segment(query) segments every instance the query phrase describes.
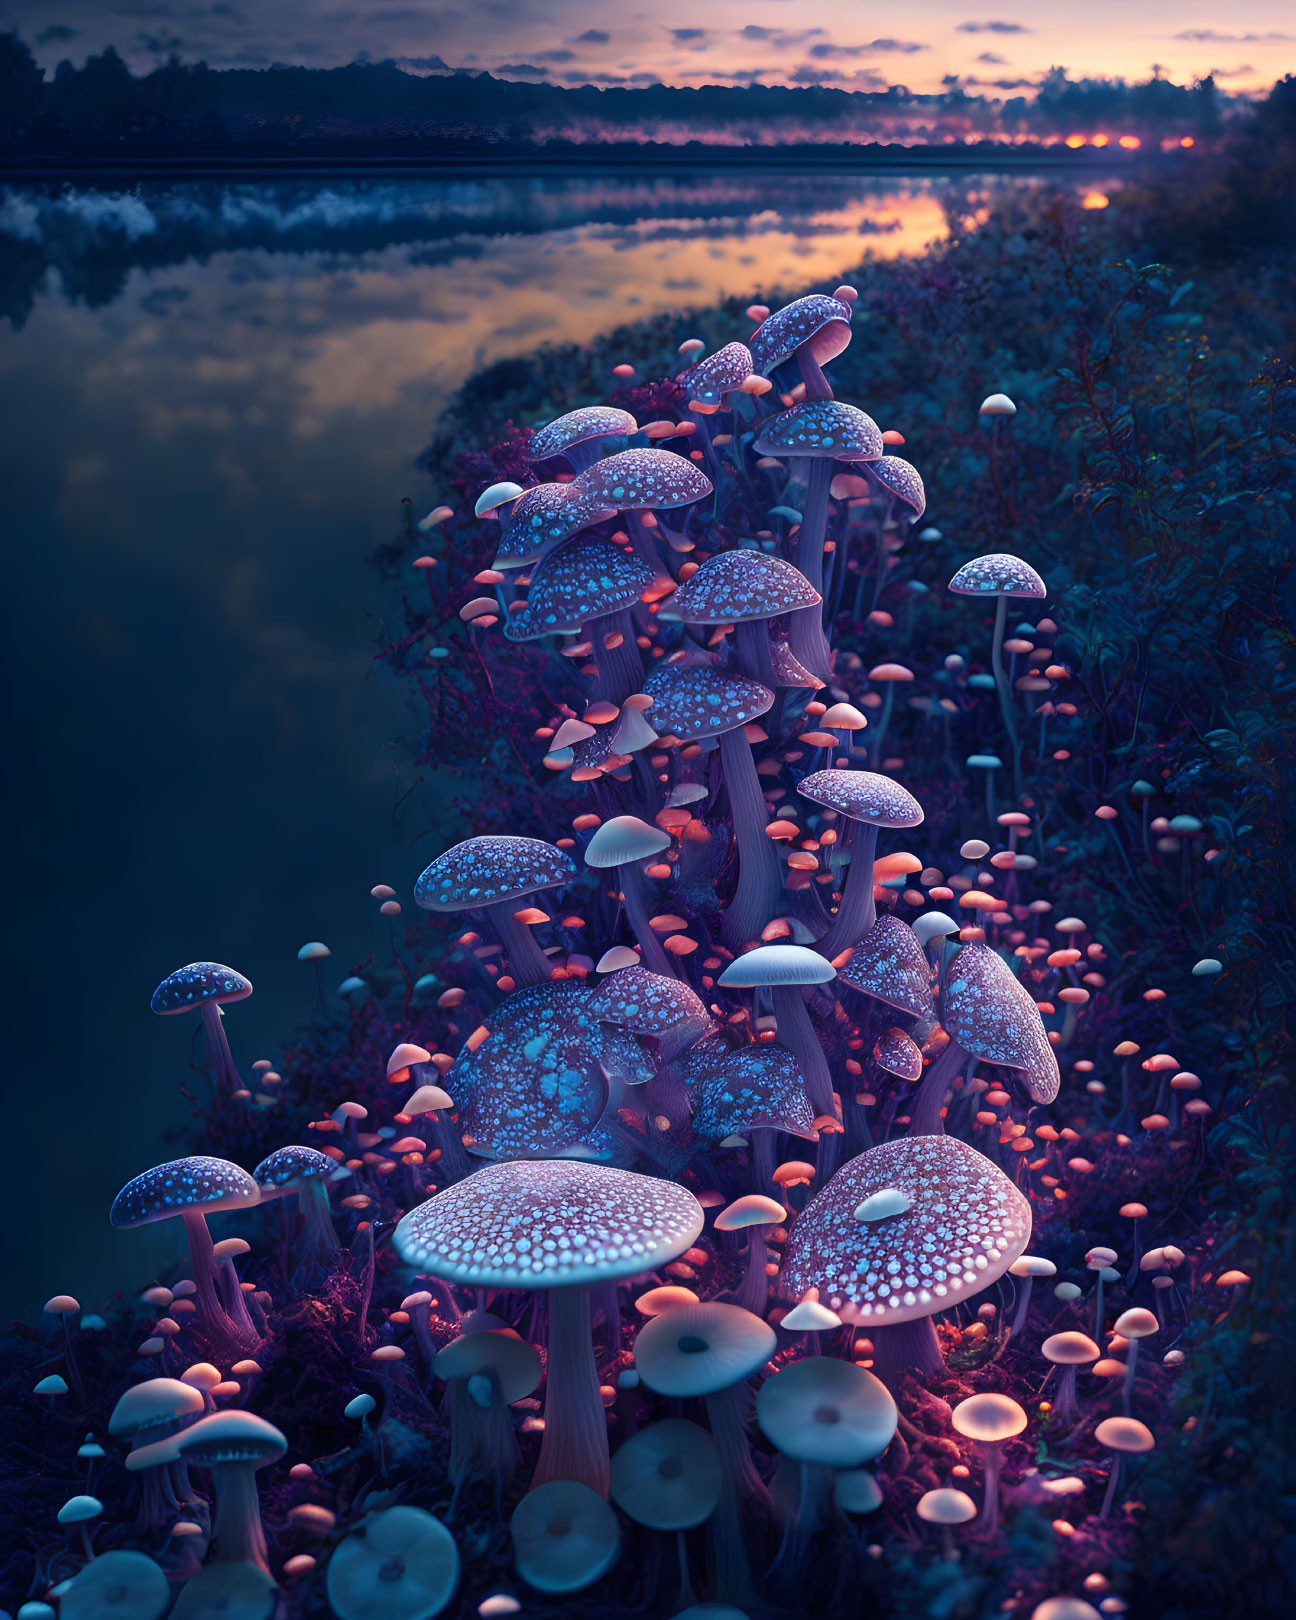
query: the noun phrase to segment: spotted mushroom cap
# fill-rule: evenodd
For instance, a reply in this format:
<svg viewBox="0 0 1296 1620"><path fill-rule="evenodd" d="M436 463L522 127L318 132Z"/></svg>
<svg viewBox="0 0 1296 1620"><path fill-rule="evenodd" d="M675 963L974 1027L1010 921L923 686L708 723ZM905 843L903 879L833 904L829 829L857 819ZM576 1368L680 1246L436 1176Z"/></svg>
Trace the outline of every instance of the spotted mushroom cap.
<svg viewBox="0 0 1296 1620"><path fill-rule="evenodd" d="M485 1288L540 1288L614 1280L638 1275L667 1263L693 1244L704 1224L704 1212L692 1194L675 1183L629 1171L568 1160L530 1160L489 1165L455 1184L401 1218L393 1240L402 1258L417 1269L448 1281Z"/></svg>
<svg viewBox="0 0 1296 1620"><path fill-rule="evenodd" d="M799 1300L811 1286L819 1289L821 1300L848 1322L866 1326L900 1323L932 1315L976 1294L998 1279L1025 1248L1031 1233L1031 1206L1012 1181L985 1157L960 1140L942 1135L905 1138L881 1144L843 1165L798 1216L792 1228L779 1281L783 1296ZM869 1197L883 1190L897 1190L908 1204L893 1216L861 1222L856 1212Z"/></svg>
<svg viewBox="0 0 1296 1620"><path fill-rule="evenodd" d="M613 512L592 498L575 483L554 483L538 484L523 492L510 512L501 541L496 551L493 566L501 570L517 569L534 562L549 550L586 528L614 516Z"/></svg>
<svg viewBox="0 0 1296 1620"><path fill-rule="evenodd" d="M910 509L914 520L922 516L926 507L925 491L922 478L912 464L903 458L890 455L884 455L875 461L870 462L866 468L866 474L870 475L890 494Z"/></svg>
<svg viewBox="0 0 1296 1620"><path fill-rule="evenodd" d="M824 458L849 462L875 462L883 455L882 432L867 414L855 407L838 400L809 400L793 406L763 422L752 446L762 456Z"/></svg>
<svg viewBox="0 0 1296 1620"><path fill-rule="evenodd" d="M713 555L661 605L658 617L693 624L731 624L772 618L778 615L820 605L822 597L796 567L778 558L743 547Z"/></svg>
<svg viewBox="0 0 1296 1620"><path fill-rule="evenodd" d="M164 1163L134 1178L119 1191L110 1210L110 1222L114 1228L132 1228L192 1211L207 1213L251 1207L260 1201L260 1189L248 1173L235 1164L216 1157L194 1156Z"/></svg>
<svg viewBox="0 0 1296 1620"><path fill-rule="evenodd" d="M594 463L574 483L593 501L620 511L671 508L692 504L712 493L712 483L691 459L660 448L644 448L623 451Z"/></svg>
<svg viewBox="0 0 1296 1620"><path fill-rule="evenodd" d="M755 1129L772 1129L814 1140L813 1111L805 1093L804 1077L793 1052L775 1042L758 1042L737 1049L706 1070L698 1083L692 1126L696 1134L716 1140Z"/></svg>
<svg viewBox="0 0 1296 1620"><path fill-rule="evenodd" d="M974 941L959 948L946 967L941 993L940 1018L948 1034L969 1052L987 1062L1001 1064L1022 1071L1029 1092L1035 1103L1048 1104L1056 1098L1061 1082L1056 1056L1044 1028L1039 1010L1029 993L991 946Z"/></svg>
<svg viewBox="0 0 1296 1620"><path fill-rule="evenodd" d="M552 550L536 565L524 609L507 617L504 626L506 638L516 641L531 640L547 634L577 633L586 622L632 607L653 582L654 574L639 558L608 540L587 535Z"/></svg>
<svg viewBox="0 0 1296 1620"><path fill-rule="evenodd" d="M750 348L739 342L732 342L700 360L683 375L681 382L689 399L704 404L722 405L725 395L740 388L753 373L753 360Z"/></svg>
<svg viewBox="0 0 1296 1620"><path fill-rule="evenodd" d="M814 294L797 300L766 317L749 342L754 370L766 376L803 345L807 345L820 365L844 352L850 341L851 306L835 298L821 294Z"/></svg>
<svg viewBox="0 0 1296 1620"><path fill-rule="evenodd" d="M839 972L839 978L849 986L916 1018L930 1020L935 1014L935 1003L930 965L916 936L908 924L890 915L883 915L853 948L851 957Z"/></svg>
<svg viewBox="0 0 1296 1620"><path fill-rule="evenodd" d="M912 1084L921 1077L923 1064L921 1050L910 1036L901 1028L890 1028L879 1037L873 1049L873 1059L882 1070Z"/></svg>
<svg viewBox="0 0 1296 1620"><path fill-rule="evenodd" d="M840 769L826 769L809 774L798 785L798 793L813 802L835 810L850 819L887 828L909 828L921 824L924 818L923 808L912 794L892 778L871 772Z"/></svg>
<svg viewBox="0 0 1296 1620"><path fill-rule="evenodd" d="M560 456L576 445L604 437L624 437L638 433L638 423L631 414L618 408L605 405L594 405L576 409L559 417L534 433L527 449L527 459L536 462Z"/></svg>
<svg viewBox="0 0 1296 1620"><path fill-rule="evenodd" d="M771 661L777 683L781 686L819 690L825 685L823 680L805 669L793 655L786 641L771 641Z"/></svg>
<svg viewBox="0 0 1296 1620"><path fill-rule="evenodd" d="M544 983L515 990L487 1016L485 1040L462 1049L447 1076L446 1087L458 1106L462 1124L477 1150L500 1158L542 1158L565 1153L588 1139L608 1103L610 1074L632 1084L646 1082L654 1072L637 1043L626 1031L600 1024L589 1008L595 992L576 979Z"/></svg>
<svg viewBox="0 0 1296 1620"><path fill-rule="evenodd" d="M679 980L655 973L641 966L629 966L609 975L599 984L588 1005L589 1015L601 1022L619 1025L639 1034L660 1035L689 1022L706 1024L709 1020L705 1005L691 988Z"/></svg>
<svg viewBox="0 0 1296 1620"><path fill-rule="evenodd" d="M339 1168L331 1158L315 1149L300 1145L289 1145L274 1151L260 1162L252 1172L253 1178L261 1189L263 1198L294 1191L307 1181L331 1176Z"/></svg>
<svg viewBox="0 0 1296 1620"><path fill-rule="evenodd" d="M644 682L644 692L653 699L652 724L659 736L674 735L682 742L720 735L751 723L769 710L775 697L766 687L748 678L711 669L680 665L658 665Z"/></svg>
<svg viewBox="0 0 1296 1620"><path fill-rule="evenodd" d="M564 852L542 840L512 835L481 835L464 840L438 856L421 874L415 886L415 901L422 909L435 912L456 912L515 900L543 889L565 886L577 875L574 864Z"/></svg>
<svg viewBox="0 0 1296 1620"><path fill-rule="evenodd" d="M957 594L1043 598L1047 593L1045 582L1038 573L1020 558L1007 554L988 554L968 561L960 567L949 583L948 589Z"/></svg>
<svg viewBox="0 0 1296 1620"><path fill-rule="evenodd" d="M818 951L796 944L780 943L761 945L740 955L730 963L717 982L722 988L742 988L772 986L803 986L827 982L836 977L836 972Z"/></svg>
<svg viewBox="0 0 1296 1620"><path fill-rule="evenodd" d="M152 994L150 1008L157 1015L169 1015L192 1010L208 1002L224 1003L240 1000L250 995L253 988L250 981L230 967L215 962L194 962L176 970L165 978Z"/></svg>

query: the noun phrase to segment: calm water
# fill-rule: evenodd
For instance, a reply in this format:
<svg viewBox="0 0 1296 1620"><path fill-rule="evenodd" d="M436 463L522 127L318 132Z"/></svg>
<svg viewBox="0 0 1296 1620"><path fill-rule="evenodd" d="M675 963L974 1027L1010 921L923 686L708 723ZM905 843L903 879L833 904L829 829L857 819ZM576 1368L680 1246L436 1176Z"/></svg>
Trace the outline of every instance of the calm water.
<svg viewBox="0 0 1296 1620"><path fill-rule="evenodd" d="M9 1247L0 1310L30 1314L55 1290L93 1297L146 1276L148 1237L108 1231L105 1208L121 1182L162 1157L161 1135L183 1117L175 1090L187 1060L186 1030L149 1014L148 994L167 970L200 956L233 962L258 986L229 1023L238 1057L270 1056L309 1006L309 980L294 952L309 937L329 942L333 983L378 945L368 887L383 880L405 890L423 861L398 836L391 807L409 779L395 737L405 724L398 693L369 671L383 592L363 558L394 530L402 495L428 507L438 496L412 468L448 393L478 365L551 339L578 339L655 310L781 287L827 285L866 255L914 252L945 233L945 202L977 207L977 181L705 176L679 178L148 184L127 188L11 188L0 203L0 487L4 487L9 811L4 1042L9 1172L22 1241Z"/></svg>

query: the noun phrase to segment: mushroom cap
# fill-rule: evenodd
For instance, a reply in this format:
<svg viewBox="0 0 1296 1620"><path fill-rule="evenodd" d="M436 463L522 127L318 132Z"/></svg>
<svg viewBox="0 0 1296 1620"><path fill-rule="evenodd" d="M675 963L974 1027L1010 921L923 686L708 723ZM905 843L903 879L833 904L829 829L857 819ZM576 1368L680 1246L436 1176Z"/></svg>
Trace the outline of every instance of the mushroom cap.
<svg viewBox="0 0 1296 1620"><path fill-rule="evenodd" d="M523 487L512 481L496 481L481 492L474 505L474 517L485 518L494 513L502 506L510 504L518 499L524 492Z"/></svg>
<svg viewBox="0 0 1296 1620"><path fill-rule="evenodd" d="M921 1050L905 1031L896 1026L883 1032L874 1045L873 1057L879 1068L911 1084L920 1078L923 1066Z"/></svg>
<svg viewBox="0 0 1296 1620"><path fill-rule="evenodd" d="M1021 1070L1031 1099L1040 1104L1050 1104L1058 1095L1060 1076L1057 1060L1033 998L990 945L974 941L961 947L949 961L944 974L940 1002L940 1019L948 1034L970 1053L987 1061Z"/></svg>
<svg viewBox="0 0 1296 1620"><path fill-rule="evenodd" d="M694 503L711 494L714 486L692 459L661 448L642 448L623 451L596 462L577 478L576 485L589 499L618 511L673 508Z"/></svg>
<svg viewBox="0 0 1296 1620"><path fill-rule="evenodd" d="M655 973L639 965L620 968L601 980L588 1005L589 1015L600 1022L614 1024L640 1034L658 1036L689 1022L705 1024L709 1022L706 1007L694 991L682 981Z"/></svg>
<svg viewBox="0 0 1296 1620"><path fill-rule="evenodd" d="M331 1177L338 1169L336 1162L317 1150L303 1145L288 1145L268 1154L252 1171L254 1180L262 1190L262 1199L294 1191L307 1181Z"/></svg>
<svg viewBox="0 0 1296 1620"><path fill-rule="evenodd" d="M943 913L936 911L928 911L919 916L912 925L915 936L924 948L936 937L944 938L959 932L961 927L956 920Z"/></svg>
<svg viewBox="0 0 1296 1620"><path fill-rule="evenodd" d="M754 1129L777 1129L808 1139L815 1139L814 1114L807 1097L803 1073L794 1054L776 1042L755 1042L727 1054L712 1068L706 1069L696 1086L692 1124L695 1134L718 1141L730 1135Z"/></svg>
<svg viewBox="0 0 1296 1620"><path fill-rule="evenodd" d="M116 1403L109 1422L109 1434L126 1438L133 1437L148 1429L173 1425L187 1416L195 1416L204 1413L205 1401L199 1389L179 1380L170 1378L158 1378L145 1381L126 1390Z"/></svg>
<svg viewBox="0 0 1296 1620"><path fill-rule="evenodd" d="M915 1018L929 1020L934 1016L935 1002L930 965L913 930L899 919L886 913L878 918L868 932L852 949L852 955L839 972L840 979L849 986Z"/></svg>
<svg viewBox="0 0 1296 1620"><path fill-rule="evenodd" d="M523 1340L506 1333L483 1331L462 1334L437 1352L434 1371L443 1379L466 1379L482 1373L494 1373L503 1403L511 1404L530 1395L540 1382L542 1374L541 1360L536 1350Z"/></svg>
<svg viewBox="0 0 1296 1620"><path fill-rule="evenodd" d="M523 492L514 505L505 524L504 533L493 560L493 566L500 570L514 569L533 563L554 547L588 527L615 516L613 512L582 489L578 483L554 483L539 484Z"/></svg>
<svg viewBox="0 0 1296 1620"><path fill-rule="evenodd" d="M916 1515L925 1522L946 1526L951 1526L969 1522L976 1517L977 1509L972 1499L963 1491L951 1488L940 1488L928 1491L919 1498L915 1508Z"/></svg>
<svg viewBox="0 0 1296 1620"><path fill-rule="evenodd" d="M75 1576L60 1598L59 1613L63 1620L158 1620L170 1602L170 1588L166 1575L154 1560L136 1551L112 1550L98 1555Z"/></svg>
<svg viewBox="0 0 1296 1620"><path fill-rule="evenodd" d="M1125 1311L1118 1317L1113 1325L1113 1331L1129 1339L1137 1339L1153 1335L1160 1331L1160 1324L1155 1314L1143 1307L1133 1307Z"/></svg>
<svg viewBox="0 0 1296 1620"><path fill-rule="evenodd" d="M283 1455L287 1448L287 1441L279 1429L250 1411L239 1409L227 1409L201 1418L177 1437L177 1450L188 1460L208 1465L249 1461L259 1468Z"/></svg>
<svg viewBox="0 0 1296 1620"><path fill-rule="evenodd" d="M104 1510L103 1503L97 1498L83 1493L69 1498L57 1512L57 1522L63 1525L84 1523L100 1517Z"/></svg>
<svg viewBox="0 0 1296 1620"><path fill-rule="evenodd" d="M791 407L763 422L754 439L753 448L761 456L821 458L851 462L874 462L883 455L882 433L867 413L838 400L808 400Z"/></svg>
<svg viewBox="0 0 1296 1620"><path fill-rule="evenodd" d="M779 1281L780 1290L787 1298L800 1298L811 1286L844 1321L869 1326L913 1321L946 1309L994 1283L1027 1245L1031 1229L1030 1203L995 1165L962 1141L945 1136L920 1136L883 1143L841 1166L793 1223ZM909 1199L909 1208L891 1218L860 1221L856 1212L871 1195L893 1189Z"/></svg>
<svg viewBox="0 0 1296 1620"><path fill-rule="evenodd" d="M898 1419L897 1407L885 1385L871 1373L851 1362L815 1355L788 1365L763 1382L757 1396L756 1413L760 1429L783 1455L798 1461L840 1468L855 1468L881 1454L894 1438Z"/></svg>
<svg viewBox="0 0 1296 1620"><path fill-rule="evenodd" d="M765 714L773 704L774 694L756 681L708 667L659 664L644 682L644 692L653 699L652 724L659 736L674 735L682 742L717 736L749 724Z"/></svg>
<svg viewBox="0 0 1296 1620"><path fill-rule="evenodd" d="M242 1562L209 1564L185 1583L167 1620L269 1620L276 1606L277 1593L274 1580L256 1565Z"/></svg>
<svg viewBox="0 0 1296 1620"><path fill-rule="evenodd" d="M451 1282L490 1288L544 1288L613 1280L642 1274L676 1257L692 1244L705 1224L702 1208L690 1192L670 1182L629 1171L569 1160L521 1160L486 1166L404 1215L396 1229L394 1243L402 1258L417 1269Z"/></svg>
<svg viewBox="0 0 1296 1620"><path fill-rule="evenodd" d="M836 1505L843 1512L854 1514L865 1514L873 1512L883 1503L884 1495L874 1475L866 1469L837 1470L833 1477L833 1494Z"/></svg>
<svg viewBox="0 0 1296 1620"><path fill-rule="evenodd" d="M1025 561L1009 554L988 554L970 560L961 566L950 581L948 588L952 593L987 596L1010 596L1044 598L1048 592L1042 577Z"/></svg>
<svg viewBox="0 0 1296 1620"><path fill-rule="evenodd" d="M634 606L653 582L653 571L632 553L599 536L581 536L549 551L535 566L524 608L505 617L504 634L511 641L533 640L545 635L577 633L589 622Z"/></svg>
<svg viewBox="0 0 1296 1620"><path fill-rule="evenodd" d="M150 1009L156 1014L165 1016L190 1011L208 1002L220 1004L244 999L252 993L252 983L233 968L214 962L194 962L175 970L160 983L152 994Z"/></svg>
<svg viewBox="0 0 1296 1620"><path fill-rule="evenodd" d="M786 1219L787 1212L783 1205L772 1199L759 1194L747 1194L741 1196L722 1210L713 1223L716 1230L723 1231L743 1230L753 1226L764 1226L780 1223Z"/></svg>
<svg viewBox="0 0 1296 1620"><path fill-rule="evenodd" d="M680 381L689 399L704 404L722 405L726 394L738 390L753 373L753 360L750 348L739 342L731 342L700 360L682 375Z"/></svg>
<svg viewBox="0 0 1296 1620"><path fill-rule="evenodd" d="M915 521L923 515L926 505L925 491L922 478L912 464L903 458L891 455L883 455L867 464L865 471L889 493L911 510Z"/></svg>
<svg viewBox="0 0 1296 1620"><path fill-rule="evenodd" d="M641 1330L634 1344L635 1363L644 1384L658 1393L677 1399L711 1394L749 1378L774 1354L777 1342L774 1330L757 1315L733 1304L711 1301L674 1306L652 1317Z"/></svg>
<svg viewBox="0 0 1296 1620"><path fill-rule="evenodd" d="M1077 1331L1065 1331L1047 1337L1041 1346L1041 1353L1045 1358L1058 1365L1087 1365L1098 1359L1102 1355L1099 1347L1089 1336Z"/></svg>
<svg viewBox="0 0 1296 1620"><path fill-rule="evenodd" d="M835 298L821 294L813 294L794 301L765 317L749 344L753 370L766 376L806 344L820 365L836 357L848 346L850 339L851 305Z"/></svg>
<svg viewBox="0 0 1296 1620"><path fill-rule="evenodd" d="M576 866L567 854L543 840L511 835L481 835L464 840L438 856L421 874L415 886L415 901L422 909L435 912L453 912L507 902L544 889L564 886L576 876Z"/></svg>
<svg viewBox="0 0 1296 1620"><path fill-rule="evenodd" d="M1156 1440L1148 1427L1138 1420L1122 1416L1112 1416L1099 1422L1094 1431L1094 1437L1101 1446L1113 1451L1132 1454L1144 1453L1154 1448Z"/></svg>
<svg viewBox="0 0 1296 1620"><path fill-rule="evenodd" d="M622 815L610 818L598 827L586 848L585 859L588 866L598 869L605 869L648 858L670 847L670 835L632 815Z"/></svg>
<svg viewBox="0 0 1296 1620"><path fill-rule="evenodd" d="M739 956L729 964L716 983L723 988L746 988L770 986L803 986L828 982L836 977L836 971L819 953L807 947L794 944L780 943L759 946Z"/></svg>
<svg viewBox="0 0 1296 1620"><path fill-rule="evenodd" d="M746 548L738 548L714 554L661 605L658 618L699 625L728 624L765 620L781 614L819 606L823 598L797 568L782 559Z"/></svg>
<svg viewBox="0 0 1296 1620"><path fill-rule="evenodd" d="M1056 1274L1056 1264L1044 1257L1023 1254L1016 1259L1008 1269L1013 1276L1024 1278L1049 1277Z"/></svg>
<svg viewBox="0 0 1296 1620"><path fill-rule="evenodd" d="M636 419L629 412L607 405L599 404L579 408L564 414L534 432L526 452L527 460L537 462L563 455L576 445L607 437L626 437L637 433L639 429Z"/></svg>
<svg viewBox="0 0 1296 1620"><path fill-rule="evenodd" d="M834 1329L842 1325L841 1318L835 1313L815 1300L807 1298L788 1311L779 1324L781 1329L792 1332L820 1332Z"/></svg>
<svg viewBox="0 0 1296 1620"><path fill-rule="evenodd" d="M549 1157L567 1152L590 1138L607 1104L610 1075L632 1084L646 1082L654 1072L633 1035L620 1028L599 1023L588 1011L594 992L578 980L545 982L514 991L489 1015L488 1037L474 1046L465 1044L445 1080L458 1107L463 1130L473 1138L477 1152L501 1158Z"/></svg>
<svg viewBox="0 0 1296 1620"><path fill-rule="evenodd" d="M197 1155L162 1164L130 1180L117 1195L110 1210L110 1223L117 1228L132 1228L192 1211L207 1213L251 1207L260 1201L260 1189L251 1176L237 1165L215 1157Z"/></svg>
<svg viewBox="0 0 1296 1620"><path fill-rule="evenodd" d="M771 661L777 684L781 686L811 690L821 690L825 684L822 679L804 668L792 653L788 642L781 640L771 641Z"/></svg>
<svg viewBox="0 0 1296 1620"><path fill-rule="evenodd" d="M1071 1595L1059 1595L1045 1600L1033 1609L1030 1620L1102 1620L1101 1613L1085 1600Z"/></svg>
<svg viewBox="0 0 1296 1620"><path fill-rule="evenodd" d="M634 1521L660 1531L684 1530L703 1523L712 1514L720 1498L724 1476L717 1448L710 1435L696 1423L680 1418L669 1418L644 1427L623 1443L611 1457L610 1492L613 1502Z"/></svg>
<svg viewBox="0 0 1296 1620"><path fill-rule="evenodd" d="M830 768L811 773L798 784L798 792L806 799L834 810L852 820L887 828L910 828L921 824L924 819L923 807L903 786L889 777L872 772Z"/></svg>
<svg viewBox="0 0 1296 1620"><path fill-rule="evenodd" d="M338 1620L429 1620L446 1606L457 1588L460 1571L459 1553L453 1536L440 1521L418 1507L399 1505L370 1515L338 1544L330 1559L327 1572L327 1599Z"/></svg>
<svg viewBox="0 0 1296 1620"><path fill-rule="evenodd" d="M983 1444L990 1444L1002 1442L1022 1432L1026 1426L1027 1416L1022 1407L1008 1396L996 1393L985 1393L969 1397L953 1408L951 1419L954 1429L966 1437Z"/></svg>
<svg viewBox="0 0 1296 1620"><path fill-rule="evenodd" d="M522 1498L509 1524L517 1573L532 1587L545 1592L575 1591L594 1582L610 1569L619 1554L620 1534L615 1514L599 1494L583 1483L559 1479L540 1484Z"/></svg>

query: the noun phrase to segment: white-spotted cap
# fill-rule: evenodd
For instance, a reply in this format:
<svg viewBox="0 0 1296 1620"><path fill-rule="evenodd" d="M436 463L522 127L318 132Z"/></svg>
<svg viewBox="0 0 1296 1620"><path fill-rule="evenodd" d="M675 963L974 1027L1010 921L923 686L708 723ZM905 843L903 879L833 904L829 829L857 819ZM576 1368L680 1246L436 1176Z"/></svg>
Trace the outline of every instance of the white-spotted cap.
<svg viewBox="0 0 1296 1620"><path fill-rule="evenodd" d="M851 957L840 971L839 977L849 986L915 1018L928 1019L934 1015L935 1005L930 966L914 932L905 922L884 914L853 948Z"/></svg>
<svg viewBox="0 0 1296 1620"><path fill-rule="evenodd" d="M848 462L875 462L882 457L883 443L881 431L869 416L855 407L838 400L810 400L793 406L762 423L752 446L759 455L795 458L823 458Z"/></svg>
<svg viewBox="0 0 1296 1620"><path fill-rule="evenodd" d="M659 664L644 682L644 692L653 699L652 724L660 736L674 735L682 742L720 735L749 724L770 710L775 695L761 684L741 676L709 668Z"/></svg>
<svg viewBox="0 0 1296 1620"><path fill-rule="evenodd" d="M679 379L689 400L708 405L722 406L726 395L741 388L754 371L751 351L742 343L732 342L700 360Z"/></svg>
<svg viewBox="0 0 1296 1620"><path fill-rule="evenodd" d="M437 912L450 912L481 907L516 899L540 890L563 886L574 878L577 870L567 853L540 839L509 835L482 835L462 841L443 853L426 867L415 885L415 901L422 909Z"/></svg>
<svg viewBox="0 0 1296 1620"><path fill-rule="evenodd" d="M654 973L636 963L612 973L600 983L588 1005L587 1012L598 1021L617 1025L637 1033L658 1036L687 1023L709 1024L706 1006L691 988L679 980Z"/></svg>
<svg viewBox="0 0 1296 1620"><path fill-rule="evenodd" d="M226 1160L199 1155L171 1161L144 1172L126 1184L117 1195L110 1212L110 1223L117 1228L130 1228L194 1211L206 1214L249 1207L260 1202L261 1190L246 1170Z"/></svg>
<svg viewBox="0 0 1296 1620"><path fill-rule="evenodd" d="M659 607L659 618L691 624L733 624L769 619L782 614L820 606L822 597L799 570L784 560L751 549L739 548L714 554Z"/></svg>
<svg viewBox="0 0 1296 1620"><path fill-rule="evenodd" d="M642 448L623 451L596 462L577 478L574 485L597 504L620 511L673 508L693 503L711 494L713 486L701 469L687 457L659 448Z"/></svg>
<svg viewBox="0 0 1296 1620"><path fill-rule="evenodd" d="M910 828L921 824L924 818L922 806L910 792L892 778L874 772L840 769L826 769L809 774L798 785L798 791L804 798L834 810L852 820L887 828Z"/></svg>
<svg viewBox="0 0 1296 1620"><path fill-rule="evenodd" d="M851 304L825 294L812 294L796 300L765 317L749 343L753 368L765 376L805 345L821 365L843 352L850 340Z"/></svg>
<svg viewBox="0 0 1296 1620"><path fill-rule="evenodd" d="M800 1299L810 1287L846 1322L876 1326L913 1321L951 1307L995 1282L1027 1246L1032 1222L1029 1203L1007 1176L969 1145L948 1136L920 1136L885 1143L844 1164L798 1216L792 1228L778 1285L785 1298ZM857 1212L873 1194L892 1188L909 1197L909 1209L893 1218L861 1223Z"/></svg>
<svg viewBox="0 0 1296 1620"><path fill-rule="evenodd" d="M866 475L871 475L885 491L911 510L913 521L922 516L926 508L925 489L921 477L914 466L902 457L884 455L875 461L869 462L865 468Z"/></svg>
<svg viewBox="0 0 1296 1620"><path fill-rule="evenodd" d="M1034 569L1020 558L1007 554L987 554L963 564L950 581L948 588L952 593L985 596L1012 596L1043 598L1047 593L1045 582Z"/></svg>
<svg viewBox="0 0 1296 1620"><path fill-rule="evenodd" d="M973 942L962 946L947 965L942 986L940 1016L947 1033L970 1053L986 1061L1020 1070L1032 1100L1044 1106L1058 1095L1060 1076L1056 1055L1045 1030L1037 1004L994 949L985 943Z"/></svg>
<svg viewBox="0 0 1296 1620"><path fill-rule="evenodd" d="M702 1208L690 1192L671 1182L634 1172L571 1160L526 1160L491 1165L458 1182L402 1217L393 1240L402 1258L418 1270L451 1282L486 1288L542 1288L613 1280L638 1275L674 1259L694 1242L705 1222Z"/></svg>
<svg viewBox="0 0 1296 1620"><path fill-rule="evenodd" d="M579 408L567 413L535 431L526 450L527 459L534 462L564 455L576 445L607 437L627 437L639 432L637 420L626 411L608 405L596 405Z"/></svg>

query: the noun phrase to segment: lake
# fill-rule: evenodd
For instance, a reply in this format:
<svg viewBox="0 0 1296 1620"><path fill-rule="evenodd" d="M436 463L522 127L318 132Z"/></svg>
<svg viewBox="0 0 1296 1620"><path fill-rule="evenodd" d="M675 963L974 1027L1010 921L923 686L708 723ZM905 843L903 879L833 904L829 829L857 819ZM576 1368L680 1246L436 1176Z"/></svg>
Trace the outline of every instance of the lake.
<svg viewBox="0 0 1296 1620"><path fill-rule="evenodd" d="M175 1087L187 1070L189 1030L148 1012L151 989L172 968L198 957L231 962L258 988L230 1017L237 1057L272 1056L309 1008L313 982L295 951L313 937L331 945L330 985L381 945L369 887L383 881L406 891L436 840L409 847L392 811L412 776L397 737L407 723L396 688L370 673L384 589L364 559L396 529L403 495L426 511L439 497L413 466L449 393L478 366L549 340L580 340L656 310L831 285L865 256L913 253L947 233L949 212L974 221L990 187L1036 181L704 172L663 176L149 182L15 185L0 201L0 456L5 494L9 833L5 1057L12 1210L22 1213L0 1305L31 1317L54 1290L100 1298L106 1287L139 1282L145 1234L110 1232L106 1206L123 1181L167 1155L163 1136L186 1118ZM436 819L436 783L424 787L423 823Z"/></svg>

